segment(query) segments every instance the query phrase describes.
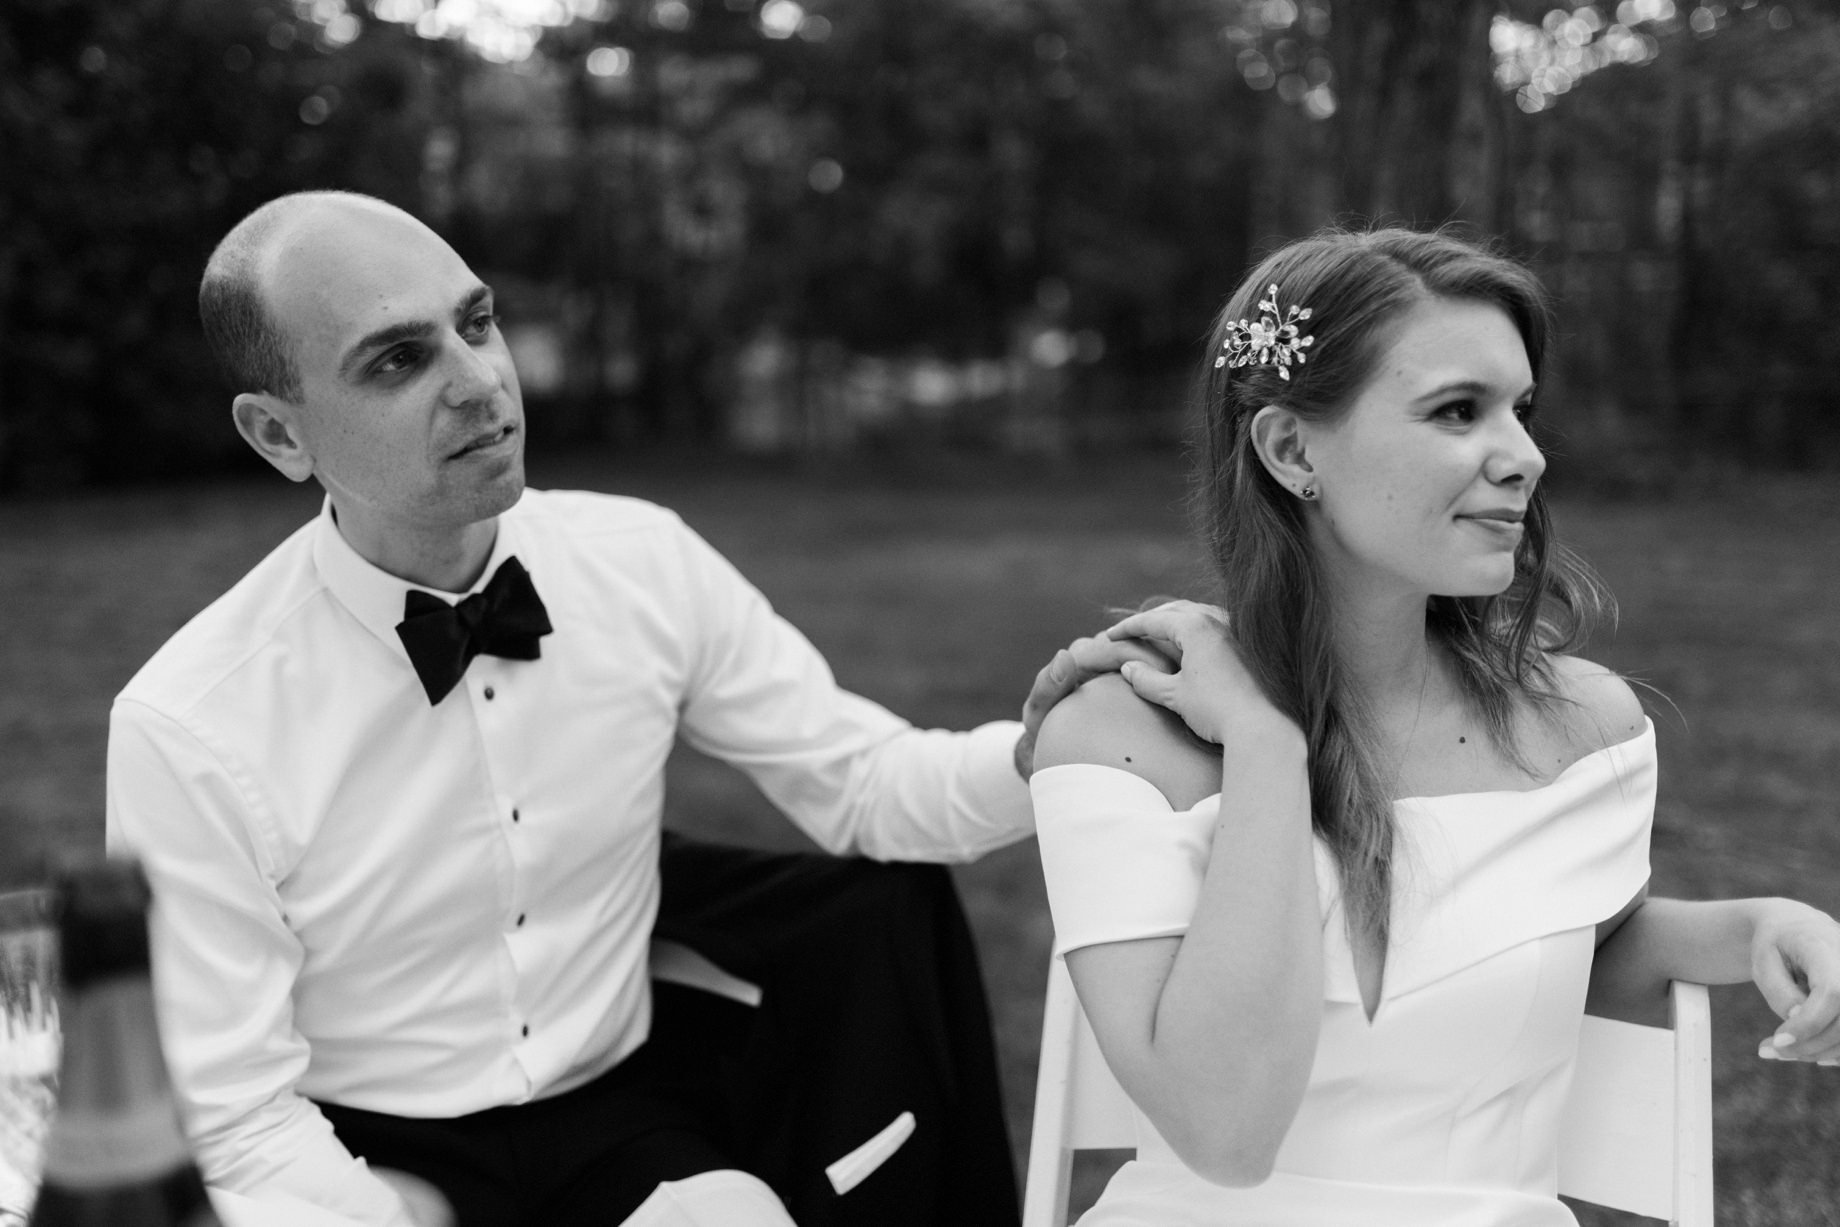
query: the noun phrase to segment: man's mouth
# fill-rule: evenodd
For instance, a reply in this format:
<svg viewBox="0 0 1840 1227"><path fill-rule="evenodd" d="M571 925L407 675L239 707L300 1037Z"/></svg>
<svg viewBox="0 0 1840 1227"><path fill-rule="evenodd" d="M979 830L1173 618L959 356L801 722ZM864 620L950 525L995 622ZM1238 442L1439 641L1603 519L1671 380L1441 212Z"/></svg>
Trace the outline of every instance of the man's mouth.
<svg viewBox="0 0 1840 1227"><path fill-rule="evenodd" d="M450 455L449 459L457 459L481 450L493 447L507 440L515 433L516 427L514 423L506 423L492 430L476 436L459 449Z"/></svg>

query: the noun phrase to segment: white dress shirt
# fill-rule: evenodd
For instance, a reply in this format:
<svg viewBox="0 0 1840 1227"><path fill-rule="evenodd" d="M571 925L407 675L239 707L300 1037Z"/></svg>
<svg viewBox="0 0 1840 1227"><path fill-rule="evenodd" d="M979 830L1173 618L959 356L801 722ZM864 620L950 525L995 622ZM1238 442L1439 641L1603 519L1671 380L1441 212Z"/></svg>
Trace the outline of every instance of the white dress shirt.
<svg viewBox="0 0 1840 1227"><path fill-rule="evenodd" d="M244 1195L294 1195L370 1224L400 1223L398 1200L340 1145L309 1097L409 1117L449 1117L562 1093L604 1073L644 1041L650 1018L645 953L659 898L657 859L665 761L676 737L739 768L825 849L889 859L964 860L1032 833L1028 790L1011 763L1019 725L998 721L965 733L916 730L880 706L838 688L821 656L731 566L669 511L637 500L583 493L530 491L503 517L480 586L512 554L529 569L554 627L534 662L478 656L454 691L431 707L395 632L410 585L368 564L341 537L328 507L173 637L123 690L111 713L107 791L108 845L143 857L155 888L154 965L163 1033L206 1179Z"/></svg>

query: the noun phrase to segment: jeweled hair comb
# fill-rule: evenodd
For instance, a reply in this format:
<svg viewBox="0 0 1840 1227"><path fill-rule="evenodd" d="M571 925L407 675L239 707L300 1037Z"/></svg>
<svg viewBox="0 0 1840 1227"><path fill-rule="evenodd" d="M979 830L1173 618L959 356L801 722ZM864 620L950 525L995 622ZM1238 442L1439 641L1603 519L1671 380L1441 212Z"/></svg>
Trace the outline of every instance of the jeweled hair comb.
<svg viewBox="0 0 1840 1227"><path fill-rule="evenodd" d="M1305 361L1304 351L1313 343L1313 336L1300 334L1299 324L1310 319L1312 312L1310 308L1293 305L1281 314L1277 302L1278 286L1274 283L1259 304L1260 315L1256 323L1244 319L1227 322L1223 351L1216 359L1214 367L1275 366L1280 378L1289 381L1291 364L1300 365Z"/></svg>

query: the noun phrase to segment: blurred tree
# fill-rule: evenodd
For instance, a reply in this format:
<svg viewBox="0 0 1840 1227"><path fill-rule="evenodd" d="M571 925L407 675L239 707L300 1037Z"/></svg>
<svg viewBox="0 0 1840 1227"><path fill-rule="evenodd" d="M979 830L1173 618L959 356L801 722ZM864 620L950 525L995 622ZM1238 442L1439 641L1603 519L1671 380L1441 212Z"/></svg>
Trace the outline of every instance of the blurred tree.
<svg viewBox="0 0 1840 1227"><path fill-rule="evenodd" d="M414 204L421 147L413 111L415 58L374 45L336 56L325 31L287 8L252 6L244 0L10 0L0 11L0 153L7 183L0 193L0 489L51 487L75 480L149 476L218 464L245 452L226 422L226 397L213 378L195 319L195 285L209 248L241 214L278 192L304 187L362 184L373 193Z"/></svg>
<svg viewBox="0 0 1840 1227"><path fill-rule="evenodd" d="M1185 361L1223 282L1246 256L1249 188L1264 101L1218 48L1233 5L1216 0L947 0L891 0L831 7L740 4L633 4L547 32L538 48L546 67L524 73L534 89L555 88L567 140L507 139L493 154L496 184L544 182L561 193L539 197L568 242L562 261L514 241L532 206L524 194L513 209L474 199L476 220L509 240L491 245L529 275L559 274L571 287L571 351L589 355L571 390L578 405L559 414L568 433L613 438L715 437L723 427L724 370L762 329L793 339L804 365L813 346L866 354L1005 355L1029 326L1087 329L1120 368ZM522 113L544 114L547 104L525 100Z"/></svg>
<svg viewBox="0 0 1840 1227"><path fill-rule="evenodd" d="M1679 433L1712 450L1813 464L1840 455L1823 369L1840 344L1823 306L1840 277L1832 218L1840 95L1835 16L1813 0L1619 0L620 0L558 0L535 26L481 0L9 0L0 29L0 489L170 472L240 457L198 340L191 294L206 251L242 212L279 192L313 185L365 190L418 210L503 289L510 328L542 331L559 373L539 442L725 439L742 369L772 372L801 414L779 442L847 442L838 406L904 395L890 381L929 364L933 404L952 379L1011 397L1005 437L1063 428L1074 404L1109 418L1165 416L1209 317L1246 262L1264 248L1333 219L1465 220L1531 254L1562 296L1567 341L1550 387L1573 403L1580 433L1607 444Z"/></svg>
<svg viewBox="0 0 1840 1227"><path fill-rule="evenodd" d="M1511 127L1523 147L1514 172L1516 207L1508 230L1531 252L1561 300L1563 335L1552 391L1563 400L1579 458L1607 470L1661 477L1684 456L1721 457L1774 465L1830 465L1840 458L1840 430L1825 369L1840 357L1840 328L1828 306L1840 285L1840 233L1833 208L1840 186L1840 20L1824 6L1750 3L1675 11L1651 2L1620 6L1624 14L1667 12L1640 27L1652 46L1544 100L1526 98ZM1587 53L1618 29L1600 18L1588 33L1548 20L1561 42Z"/></svg>
<svg viewBox="0 0 1840 1227"><path fill-rule="evenodd" d="M1498 228L1504 205L1503 127L1511 105L1492 80L1489 32L1501 8L1499 0L1343 0L1335 5L1329 39L1338 107L1332 121L1337 213L1421 225L1463 220L1491 232Z"/></svg>

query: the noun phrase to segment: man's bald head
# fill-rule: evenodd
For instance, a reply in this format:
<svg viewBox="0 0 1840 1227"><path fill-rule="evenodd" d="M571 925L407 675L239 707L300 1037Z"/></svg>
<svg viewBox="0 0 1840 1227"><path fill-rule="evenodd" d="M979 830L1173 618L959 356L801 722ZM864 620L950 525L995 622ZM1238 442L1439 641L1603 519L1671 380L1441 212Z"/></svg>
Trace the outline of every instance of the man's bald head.
<svg viewBox="0 0 1840 1227"><path fill-rule="evenodd" d="M255 209L225 236L209 259L199 289L199 310L205 336L224 378L235 392L265 392L295 404L302 398L301 378L290 342L277 325L267 302L266 275L280 249L309 222L347 211L382 211L413 221L410 215L376 198L349 192L311 191L282 196Z"/></svg>

